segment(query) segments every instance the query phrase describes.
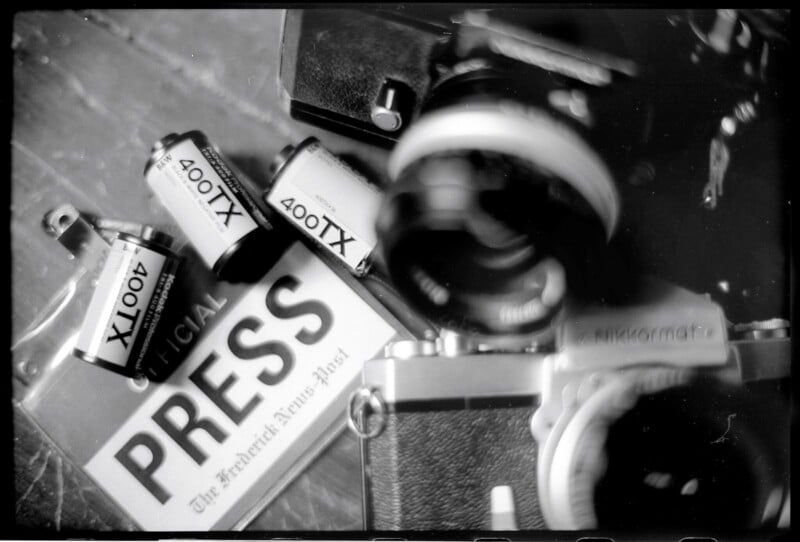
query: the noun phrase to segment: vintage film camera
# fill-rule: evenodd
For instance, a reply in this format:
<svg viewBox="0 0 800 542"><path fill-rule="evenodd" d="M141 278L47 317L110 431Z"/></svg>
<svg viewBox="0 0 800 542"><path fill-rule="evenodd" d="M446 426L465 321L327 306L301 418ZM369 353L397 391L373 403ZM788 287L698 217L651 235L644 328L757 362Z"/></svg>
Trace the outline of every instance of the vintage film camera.
<svg viewBox="0 0 800 542"><path fill-rule="evenodd" d="M785 187L781 168L788 13L774 10L670 10L521 9L462 10L446 7L286 12L280 78L293 116L393 148L387 169L390 180L375 229L391 281L415 309L442 328L438 337L391 345L383 358L365 363L362 388L352 396L350 424L363 438L366 516L372 529L488 529L493 517L514 517L494 527L531 529L650 528L771 528L788 526L789 359ZM722 191L726 178L740 179L750 162L759 176L757 190ZM732 284L760 284L757 294Z"/></svg>

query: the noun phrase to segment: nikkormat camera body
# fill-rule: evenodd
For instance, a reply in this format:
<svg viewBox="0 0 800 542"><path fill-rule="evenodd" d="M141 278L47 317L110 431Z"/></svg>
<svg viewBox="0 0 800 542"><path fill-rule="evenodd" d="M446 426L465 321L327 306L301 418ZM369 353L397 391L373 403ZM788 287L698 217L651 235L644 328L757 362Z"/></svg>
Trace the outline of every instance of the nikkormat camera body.
<svg viewBox="0 0 800 542"><path fill-rule="evenodd" d="M365 490L371 528L382 530L446 529L659 529L749 529L788 526L788 408L789 340L778 327L763 338L730 340L721 308L706 298L660 281L652 282L646 296L618 308L569 305L556 329L557 339L552 351L508 352L480 344L466 336L445 332L435 341L403 342L388 346L385 357L365 363L361 388L351 399L351 426L364 438ZM490 495L496 487L510 486L511 504L494 502ZM516 522L496 527L495 516L511 509Z"/></svg>
<svg viewBox="0 0 800 542"><path fill-rule="evenodd" d="M492 488L510 486L518 528L568 529L600 527L754 527L788 525L786 381L788 374L788 268L782 144L786 13L767 10L430 9L421 7L372 10L287 12L284 28L281 78L293 116L389 147L388 183L376 227L386 273L410 305L445 331L434 340L396 346L364 367L364 389L352 397L352 424L364 437L366 494L373 529L489 529ZM740 333L765 334L741 344ZM752 420L781 418L768 428ZM756 322L737 329L728 322ZM649 274L669 282L641 279Z"/></svg>

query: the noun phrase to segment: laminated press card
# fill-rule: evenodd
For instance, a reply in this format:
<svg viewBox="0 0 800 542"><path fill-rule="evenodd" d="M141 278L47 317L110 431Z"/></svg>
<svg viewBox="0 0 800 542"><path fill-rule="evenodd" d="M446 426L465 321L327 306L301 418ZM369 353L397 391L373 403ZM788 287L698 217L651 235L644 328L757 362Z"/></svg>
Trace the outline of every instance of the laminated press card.
<svg viewBox="0 0 800 542"><path fill-rule="evenodd" d="M25 399L24 406L42 429L143 529L164 531L240 529L343 426L346 399L356 386L363 362L379 354L386 343L405 334L399 323L358 284L336 272L301 244L296 242L257 284L230 284L216 281L204 270L193 279L193 291L182 300L179 310L163 324L164 330L148 354L152 367L173 367L163 381L128 379L69 356L50 370Z"/></svg>

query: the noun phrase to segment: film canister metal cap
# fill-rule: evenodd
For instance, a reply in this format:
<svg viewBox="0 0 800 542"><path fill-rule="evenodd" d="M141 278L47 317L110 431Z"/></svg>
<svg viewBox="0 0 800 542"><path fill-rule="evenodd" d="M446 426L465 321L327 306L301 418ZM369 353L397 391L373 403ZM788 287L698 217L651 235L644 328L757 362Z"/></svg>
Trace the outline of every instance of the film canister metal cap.
<svg viewBox="0 0 800 542"><path fill-rule="evenodd" d="M155 142L151 149L151 156L144 168L145 176L147 172L152 165L163 157L166 152L169 145L180 137L178 134L173 132L168 134Z"/></svg>
<svg viewBox="0 0 800 542"><path fill-rule="evenodd" d="M274 182L275 177L279 174L286 164L290 162L294 156L298 154L303 149L314 143L319 143L318 139L314 137L308 137L296 145L292 144L287 145L280 150L275 156L271 162L269 168L269 173L271 178L270 182Z"/></svg>
<svg viewBox="0 0 800 542"><path fill-rule="evenodd" d="M173 237L166 233L154 229L153 227L147 225L142 228L141 238L152 243L163 246L164 247L170 249L174 240Z"/></svg>
<svg viewBox="0 0 800 542"><path fill-rule="evenodd" d="M294 144L289 144L279 151L270 163L269 172L270 176L273 177L284 167L294 153L296 148Z"/></svg>

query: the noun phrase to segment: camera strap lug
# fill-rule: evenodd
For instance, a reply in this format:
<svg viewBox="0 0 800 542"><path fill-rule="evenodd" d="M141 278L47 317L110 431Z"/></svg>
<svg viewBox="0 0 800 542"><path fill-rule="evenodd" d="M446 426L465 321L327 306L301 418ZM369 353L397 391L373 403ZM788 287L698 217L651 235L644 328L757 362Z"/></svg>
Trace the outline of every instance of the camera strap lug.
<svg viewBox="0 0 800 542"><path fill-rule="evenodd" d="M70 257L78 260L81 266L89 270L95 269L103 263L111 245L72 204L63 204L46 213L43 219L43 226L46 232L57 240L70 253Z"/></svg>
<svg viewBox="0 0 800 542"><path fill-rule="evenodd" d="M711 140L709 152L709 179L703 190L703 205L708 209L712 209L716 208L717 202L717 198L723 194L723 184L730 160L730 151L722 134L720 133Z"/></svg>
<svg viewBox="0 0 800 542"><path fill-rule="evenodd" d="M348 416L347 420L349 428L361 439L367 440L376 437L381 434L386 425L386 418L387 410L386 405L379 391L365 387L361 387L353 392L350 396L348 402ZM368 420L370 412L374 413L377 418L377 425L370 430L368 426Z"/></svg>
<svg viewBox="0 0 800 542"><path fill-rule="evenodd" d="M711 141L709 151L709 178L703 190L702 197L702 204L708 209L712 210L716 208L718 197L723 195L723 185L730 162L731 155L728 143L737 132L737 129L750 123L758 116L756 106L759 102L757 93L752 100L746 100L737 104L732 113L722 118L717 135Z"/></svg>

